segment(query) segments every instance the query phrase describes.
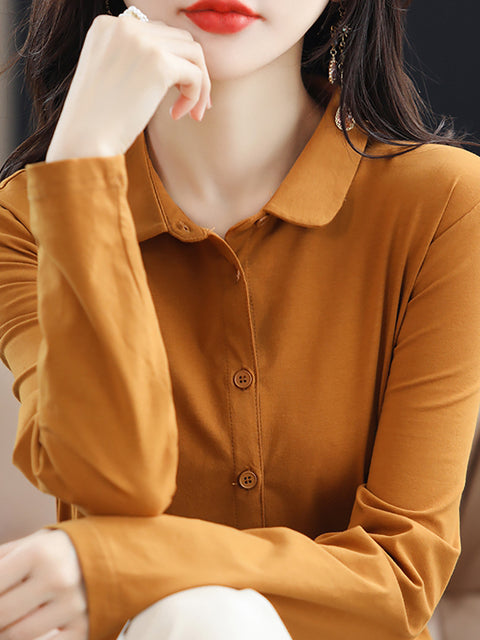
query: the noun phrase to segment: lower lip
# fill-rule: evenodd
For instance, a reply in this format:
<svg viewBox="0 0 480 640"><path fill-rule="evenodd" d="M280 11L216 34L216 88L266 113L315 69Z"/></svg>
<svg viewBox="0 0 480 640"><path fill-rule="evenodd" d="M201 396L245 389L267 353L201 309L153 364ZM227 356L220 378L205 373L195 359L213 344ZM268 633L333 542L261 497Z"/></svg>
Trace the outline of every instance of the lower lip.
<svg viewBox="0 0 480 640"><path fill-rule="evenodd" d="M223 13L211 10L205 10L203 11L190 11L185 12L188 18L194 22L199 27L203 30L211 33L224 34L236 33L244 29L258 18L234 12Z"/></svg>

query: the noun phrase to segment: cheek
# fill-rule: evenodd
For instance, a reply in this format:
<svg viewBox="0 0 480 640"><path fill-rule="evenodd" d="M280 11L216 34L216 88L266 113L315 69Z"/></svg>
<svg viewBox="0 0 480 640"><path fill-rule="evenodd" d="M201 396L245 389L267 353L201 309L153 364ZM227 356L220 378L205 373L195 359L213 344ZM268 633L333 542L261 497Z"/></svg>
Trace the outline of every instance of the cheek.
<svg viewBox="0 0 480 640"><path fill-rule="evenodd" d="M172 25L172 19L175 19L179 6L179 2L174 2L163 0L124 0L124 2L127 6L132 5L136 6L148 16L151 21L161 21ZM194 0L187 0L181 6L186 6Z"/></svg>
<svg viewBox="0 0 480 640"><path fill-rule="evenodd" d="M305 31L322 15L326 8L330 4L330 0L265 0L265 2L259 2L264 10L260 12L266 16L269 21L278 25L282 24L286 26L291 25L303 25ZM335 0L331 1L335 4Z"/></svg>
<svg viewBox="0 0 480 640"><path fill-rule="evenodd" d="M324 13L326 8L329 4L329 0L269 0L268 14L266 10L267 19L267 23L275 33L275 36L279 44L287 48L302 38L309 29L320 17Z"/></svg>

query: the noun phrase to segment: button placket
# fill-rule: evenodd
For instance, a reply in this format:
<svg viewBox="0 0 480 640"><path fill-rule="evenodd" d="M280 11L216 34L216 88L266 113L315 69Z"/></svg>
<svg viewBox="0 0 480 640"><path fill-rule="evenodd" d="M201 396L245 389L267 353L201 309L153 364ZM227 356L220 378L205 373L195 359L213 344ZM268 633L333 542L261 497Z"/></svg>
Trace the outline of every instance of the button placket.
<svg viewBox="0 0 480 640"><path fill-rule="evenodd" d="M235 502L236 526L242 528L265 526L263 502L261 436L256 384L257 370L257 360L254 342L255 338L247 275L242 269L243 261L231 245L222 245L221 249L225 252L230 251L229 259L234 270L231 285L224 288L224 296L225 340L227 364L227 377L225 381L231 389L228 394L228 412L232 442L232 454L234 465L232 481ZM240 253L248 261L248 241L240 247Z"/></svg>

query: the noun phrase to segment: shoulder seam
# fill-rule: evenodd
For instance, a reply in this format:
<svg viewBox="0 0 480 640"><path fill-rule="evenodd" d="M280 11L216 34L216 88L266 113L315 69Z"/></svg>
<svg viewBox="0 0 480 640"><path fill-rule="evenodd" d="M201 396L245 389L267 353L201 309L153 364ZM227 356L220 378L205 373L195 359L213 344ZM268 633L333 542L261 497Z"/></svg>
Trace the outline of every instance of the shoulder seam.
<svg viewBox="0 0 480 640"><path fill-rule="evenodd" d="M27 169L23 168L18 170L9 176L8 176L4 179L0 185L0 190L1 192L8 183L16 176L21 174L21 173L27 171L25 170Z"/></svg>
<svg viewBox="0 0 480 640"><path fill-rule="evenodd" d="M438 228L450 203L451 197L454 190L455 186L454 186L451 191L450 195L448 199L439 221L434 235L432 241L432 243L441 237L454 226L460 222L480 206L480 200L478 201L465 212L458 218L454 221L447 227L438 235L437 234Z"/></svg>

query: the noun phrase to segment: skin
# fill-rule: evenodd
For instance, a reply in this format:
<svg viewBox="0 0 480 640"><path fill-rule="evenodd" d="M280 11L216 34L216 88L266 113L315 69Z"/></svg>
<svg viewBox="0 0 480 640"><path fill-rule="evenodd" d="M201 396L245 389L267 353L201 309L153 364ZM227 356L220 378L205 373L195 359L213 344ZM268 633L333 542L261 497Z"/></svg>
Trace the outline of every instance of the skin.
<svg viewBox="0 0 480 640"><path fill-rule="evenodd" d="M221 35L204 32L178 10L191 4L190 0L136 0L136 6L152 20L161 21L172 27L187 30L202 47L211 84L212 108L202 117L203 108L191 111L191 117L179 117L178 106L171 117L170 108L177 103L179 94L175 86L168 92L146 128L147 141L155 167L171 196L192 220L223 235L235 223L258 212L276 190L317 126L323 114L303 87L300 71L300 59L304 34L325 9L329 0L296 0L293 13L291 0L244 0L245 4L263 17L238 34ZM77 555L69 538L63 531L42 530L0 546L0 640L45 640L53 636L61 640L88 640L88 617L85 587ZM52 152L52 160L61 159L61 154Z"/></svg>
<svg viewBox="0 0 480 640"><path fill-rule="evenodd" d="M31 535L0 546L0 640L48 640L45 634L66 640L88 640L88 622L86 594L81 571L75 549L68 536L65 532L42 529Z"/></svg>
<svg viewBox="0 0 480 640"><path fill-rule="evenodd" d="M178 96L178 90L171 90L147 127L147 141L154 166L173 199L195 223L211 228L221 236L235 223L258 212L274 193L313 133L323 114L304 88L301 78L300 63L304 34L323 12L329 0L298 0L293 13L291 0L245 0L244 4L263 17L237 34L220 35L204 32L178 9L190 6L192 0L134 0L136 6L152 20L161 20L174 27L187 30L202 47L212 86L211 91L212 108L208 110L200 123L186 117L172 124L169 110ZM135 4L127 0L127 6Z"/></svg>

